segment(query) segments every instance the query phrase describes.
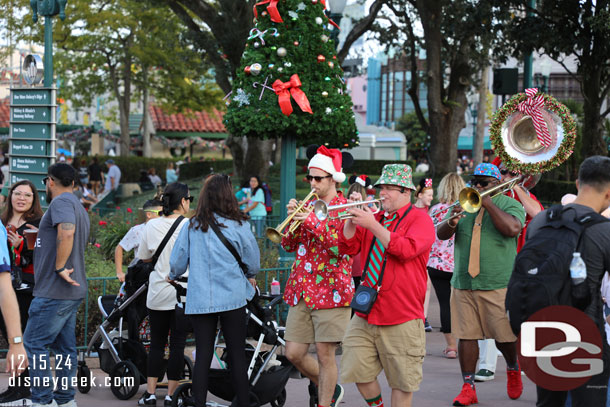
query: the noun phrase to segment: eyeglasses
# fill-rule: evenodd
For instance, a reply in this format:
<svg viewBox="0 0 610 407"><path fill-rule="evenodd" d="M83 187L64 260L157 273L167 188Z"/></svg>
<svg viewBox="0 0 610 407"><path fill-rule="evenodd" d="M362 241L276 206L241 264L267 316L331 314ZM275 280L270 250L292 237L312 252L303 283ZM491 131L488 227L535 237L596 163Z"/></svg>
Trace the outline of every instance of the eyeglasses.
<svg viewBox="0 0 610 407"><path fill-rule="evenodd" d="M381 185L376 188L378 188L382 191L392 191L401 192L401 194L404 190L404 188L398 187L389 186L385 185Z"/></svg>
<svg viewBox="0 0 610 407"><path fill-rule="evenodd" d="M13 192L12 195L19 198L24 197L28 199L30 199L34 196L33 195L32 193L22 192Z"/></svg>
<svg viewBox="0 0 610 407"><path fill-rule="evenodd" d="M478 185L484 188L488 186L490 182L490 181L485 180L476 178L472 178L470 182L471 185L473 186Z"/></svg>
<svg viewBox="0 0 610 407"><path fill-rule="evenodd" d="M321 176L317 176L307 175L306 178L308 182L312 182L310 181L315 180L316 182L320 182L324 179L333 177L331 176L333 175Z"/></svg>
<svg viewBox="0 0 610 407"><path fill-rule="evenodd" d="M518 174L518 172L514 171L510 171L506 169L501 169L500 171L501 175L505 175L509 173L510 173L511 176L517 176Z"/></svg>

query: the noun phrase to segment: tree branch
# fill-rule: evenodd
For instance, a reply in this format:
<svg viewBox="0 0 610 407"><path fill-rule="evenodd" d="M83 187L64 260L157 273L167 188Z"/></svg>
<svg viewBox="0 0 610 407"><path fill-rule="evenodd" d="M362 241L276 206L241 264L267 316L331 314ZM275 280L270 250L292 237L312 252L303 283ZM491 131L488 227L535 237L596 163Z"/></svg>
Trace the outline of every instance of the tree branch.
<svg viewBox="0 0 610 407"><path fill-rule="evenodd" d="M387 0L375 0L369 9L369 12L367 16L356 23L352 29L348 34L344 43L341 49L337 54L337 59L341 65L342 64L354 42L370 29L383 5L387 3Z"/></svg>

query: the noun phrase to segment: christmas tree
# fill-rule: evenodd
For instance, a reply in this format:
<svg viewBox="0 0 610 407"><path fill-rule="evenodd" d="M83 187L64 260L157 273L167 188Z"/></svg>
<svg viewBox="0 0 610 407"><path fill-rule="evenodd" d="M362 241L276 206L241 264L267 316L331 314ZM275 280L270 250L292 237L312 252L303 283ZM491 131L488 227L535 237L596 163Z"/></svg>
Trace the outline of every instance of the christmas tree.
<svg viewBox="0 0 610 407"><path fill-rule="evenodd" d="M326 17L324 0L267 0L254 7L255 26L250 32L242 59L242 65L234 81L225 121L228 131L237 136L254 136L260 138L281 138L288 135L296 137L298 145L321 144L338 148L354 147L358 141L351 99L347 93L342 69L337 61L334 41L330 39L329 25L334 23Z"/></svg>

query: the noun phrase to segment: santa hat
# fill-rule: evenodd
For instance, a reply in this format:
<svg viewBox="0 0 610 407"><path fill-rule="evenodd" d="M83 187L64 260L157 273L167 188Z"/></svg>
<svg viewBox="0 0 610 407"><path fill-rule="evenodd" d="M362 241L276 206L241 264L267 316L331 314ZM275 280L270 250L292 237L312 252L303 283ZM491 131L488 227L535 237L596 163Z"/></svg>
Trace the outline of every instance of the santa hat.
<svg viewBox="0 0 610 407"><path fill-rule="evenodd" d="M317 150L315 155L311 159L308 165L308 169L317 168L330 174L335 182L341 183L345 181L346 176L342 171L342 153L337 149L330 149L324 146L320 146Z"/></svg>
<svg viewBox="0 0 610 407"><path fill-rule="evenodd" d="M499 156L497 156L492 160L491 164L492 164L499 168L502 163L502 162Z"/></svg>

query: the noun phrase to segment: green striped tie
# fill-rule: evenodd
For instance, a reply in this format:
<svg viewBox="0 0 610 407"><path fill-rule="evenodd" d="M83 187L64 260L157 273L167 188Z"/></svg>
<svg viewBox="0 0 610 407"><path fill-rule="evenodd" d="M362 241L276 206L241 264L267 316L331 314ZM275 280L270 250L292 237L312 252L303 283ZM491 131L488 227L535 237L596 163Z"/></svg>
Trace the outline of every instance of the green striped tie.
<svg viewBox="0 0 610 407"><path fill-rule="evenodd" d="M369 263L366 272L366 276L364 284L370 287L373 287L377 284L382 267L385 249L379 240L375 239L372 249L369 256ZM382 226L387 229L388 229L397 216L397 211L393 215L388 218L384 218L382 221Z"/></svg>

